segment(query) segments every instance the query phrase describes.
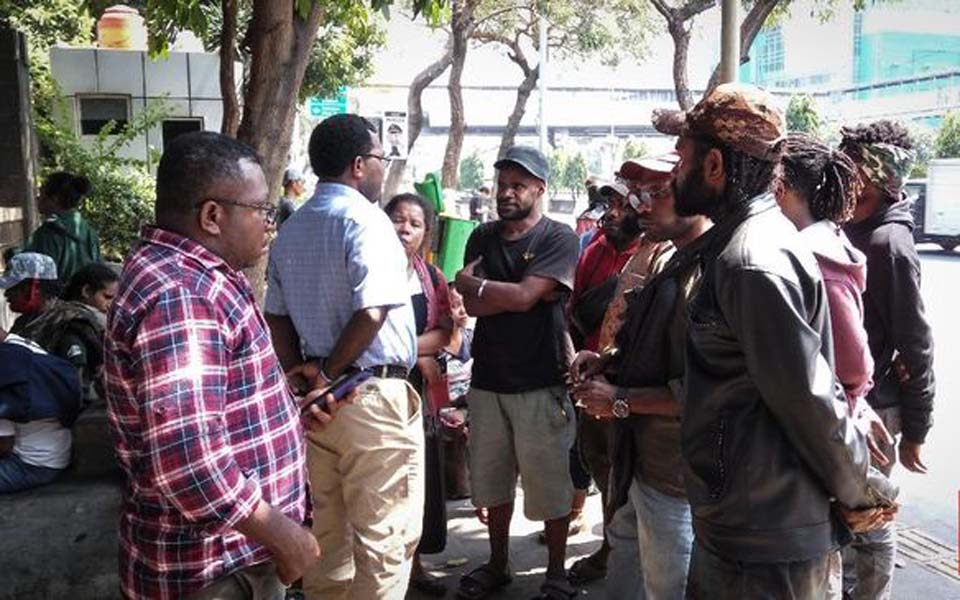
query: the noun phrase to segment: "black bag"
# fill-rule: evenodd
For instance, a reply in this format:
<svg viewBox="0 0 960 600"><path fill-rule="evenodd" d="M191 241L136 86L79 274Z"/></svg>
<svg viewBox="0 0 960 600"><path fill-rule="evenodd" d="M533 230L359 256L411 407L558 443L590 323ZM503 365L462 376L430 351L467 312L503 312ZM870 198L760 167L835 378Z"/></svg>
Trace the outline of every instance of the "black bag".
<svg viewBox="0 0 960 600"><path fill-rule="evenodd" d="M576 327L583 338L587 337L601 326L607 309L614 298L620 275L613 275L599 285L592 288L581 294L572 308L571 315L572 325Z"/></svg>
<svg viewBox="0 0 960 600"><path fill-rule="evenodd" d="M435 554L445 550L447 534L446 502L441 427L439 419L425 414L424 420L425 432L424 448L425 452L425 471L424 475L425 485L423 522L422 533L418 548L420 554Z"/></svg>

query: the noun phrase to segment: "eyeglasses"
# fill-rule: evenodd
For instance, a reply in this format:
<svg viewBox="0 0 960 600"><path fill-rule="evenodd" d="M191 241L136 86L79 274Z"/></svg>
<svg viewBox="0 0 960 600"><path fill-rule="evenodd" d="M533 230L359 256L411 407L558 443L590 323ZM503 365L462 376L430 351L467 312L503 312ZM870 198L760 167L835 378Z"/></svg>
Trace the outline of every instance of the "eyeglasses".
<svg viewBox="0 0 960 600"><path fill-rule="evenodd" d="M241 207L251 209L259 212L264 221L268 225L275 225L278 217L278 208L270 202L246 203L232 200L208 198L197 203L194 207L195 209L199 208L206 202L210 201L222 204Z"/></svg>
<svg viewBox="0 0 960 600"><path fill-rule="evenodd" d="M630 193L627 198L628 203L636 210L639 210L641 206L650 206L654 200L662 199L667 197L671 193L671 189L669 185L665 185L650 189L642 189L635 193Z"/></svg>
<svg viewBox="0 0 960 600"><path fill-rule="evenodd" d="M393 159L387 156L369 153L365 153L358 156L369 158L375 158L380 160L384 165L389 165Z"/></svg>

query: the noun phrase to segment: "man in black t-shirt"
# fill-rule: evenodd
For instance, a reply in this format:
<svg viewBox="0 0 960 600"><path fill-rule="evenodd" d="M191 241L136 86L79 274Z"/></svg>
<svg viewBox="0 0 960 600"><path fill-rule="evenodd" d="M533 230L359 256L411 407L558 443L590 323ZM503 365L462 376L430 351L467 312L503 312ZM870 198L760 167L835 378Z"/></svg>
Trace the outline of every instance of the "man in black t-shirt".
<svg viewBox="0 0 960 600"><path fill-rule="evenodd" d="M524 512L528 519L544 521L549 558L543 593L551 597L576 595L566 578L564 563L572 489L567 456L575 438L574 411L564 386L564 377L572 352L563 312L564 301L572 287L578 252L578 240L571 228L542 216L541 202L545 194L548 168L545 156L531 147L512 147L497 164L497 210L500 220L478 226L468 241L465 256L467 264L455 279L468 313L478 318L473 344L474 367L468 401L470 413L470 466L473 504L489 510L490 561L462 578L460 588L461 597L474 598L509 583L508 540L518 472L524 489Z"/></svg>

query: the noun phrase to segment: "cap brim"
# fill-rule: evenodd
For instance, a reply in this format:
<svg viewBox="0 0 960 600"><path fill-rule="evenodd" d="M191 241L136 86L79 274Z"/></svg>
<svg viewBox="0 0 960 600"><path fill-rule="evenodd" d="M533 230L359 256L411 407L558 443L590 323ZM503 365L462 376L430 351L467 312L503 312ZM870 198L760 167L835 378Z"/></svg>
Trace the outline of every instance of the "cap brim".
<svg viewBox="0 0 960 600"><path fill-rule="evenodd" d="M27 279L23 277L19 277L15 275L0 275L0 289L8 289Z"/></svg>
<svg viewBox="0 0 960 600"><path fill-rule="evenodd" d="M618 172L619 176L625 179L632 180L640 180L646 175L667 175L671 173L679 159L678 155L670 153L665 155L625 161L621 166Z"/></svg>
<svg viewBox="0 0 960 600"><path fill-rule="evenodd" d="M521 168L535 178L541 181L546 181L546 179L531 169L531 167L524 163L513 159L504 158L497 161L494 165L494 169L500 169L506 166L516 166Z"/></svg>
<svg viewBox="0 0 960 600"><path fill-rule="evenodd" d="M626 197L629 193L629 189L624 185L616 183L605 183L599 187L598 192L603 196L609 196L614 193Z"/></svg>
<svg viewBox="0 0 960 600"><path fill-rule="evenodd" d="M672 109L657 109L653 111L651 119L654 128L661 133L669 135L679 136L684 134L686 130L686 112Z"/></svg>

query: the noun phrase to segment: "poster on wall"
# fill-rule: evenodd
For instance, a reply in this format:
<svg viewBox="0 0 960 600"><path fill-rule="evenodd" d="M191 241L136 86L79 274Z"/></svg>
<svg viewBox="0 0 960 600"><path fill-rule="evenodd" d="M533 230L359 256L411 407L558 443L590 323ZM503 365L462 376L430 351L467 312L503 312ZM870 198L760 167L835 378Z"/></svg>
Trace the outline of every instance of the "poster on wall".
<svg viewBox="0 0 960 600"><path fill-rule="evenodd" d="M406 159L408 143L407 114L405 111L385 111L383 114L382 135L384 152L386 156L392 159Z"/></svg>

